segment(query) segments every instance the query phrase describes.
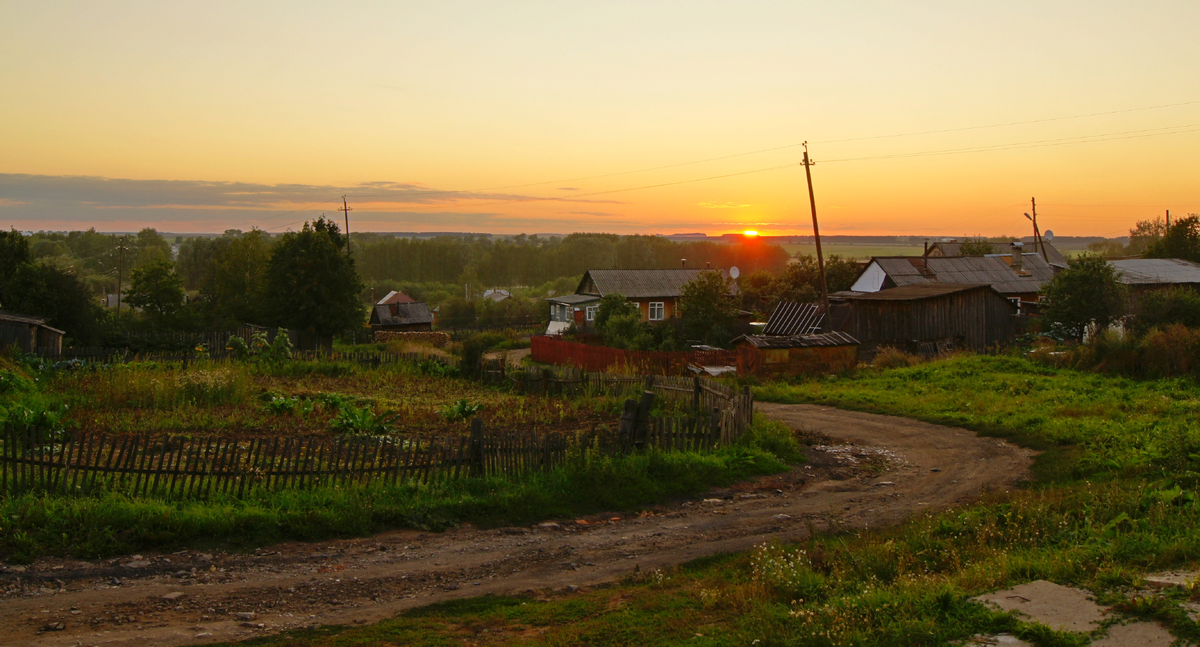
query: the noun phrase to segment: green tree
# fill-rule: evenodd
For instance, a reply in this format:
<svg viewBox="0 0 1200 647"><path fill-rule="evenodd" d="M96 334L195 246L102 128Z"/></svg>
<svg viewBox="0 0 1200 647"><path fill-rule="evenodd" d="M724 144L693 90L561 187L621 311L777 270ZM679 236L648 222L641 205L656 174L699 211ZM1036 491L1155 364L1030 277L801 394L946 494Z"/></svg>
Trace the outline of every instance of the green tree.
<svg viewBox="0 0 1200 647"><path fill-rule="evenodd" d="M7 232L0 232L0 308L8 308L8 291L6 286L16 274L19 267L30 262L30 250L29 243L25 236L14 229Z"/></svg>
<svg viewBox="0 0 1200 647"><path fill-rule="evenodd" d="M679 301L679 305L683 320L685 333L692 339L699 339L708 344L724 346L728 344L738 314L737 299L734 295L734 282L725 273L714 271L706 271L699 274L694 280L684 285Z"/></svg>
<svg viewBox="0 0 1200 647"><path fill-rule="evenodd" d="M184 295L181 278L175 273L172 263L164 260L158 260L134 269L131 276L130 287L124 301L132 307L140 308L153 325L160 326L169 325L182 308Z"/></svg>
<svg viewBox="0 0 1200 647"><path fill-rule="evenodd" d="M262 324L268 319L267 307L268 271L271 259L271 241L265 232L256 229L246 233L229 233L213 242L207 267L202 273L203 280L201 292L209 318L214 324L227 327L247 323Z"/></svg>
<svg viewBox="0 0 1200 647"><path fill-rule="evenodd" d="M1159 240L1166 234L1167 228L1164 219L1160 217L1152 220L1139 221L1129 232L1130 241L1128 245L1128 253L1132 255L1141 255L1152 245Z"/></svg>
<svg viewBox="0 0 1200 647"><path fill-rule="evenodd" d="M335 223L322 217L312 222L306 222L300 232L285 233L273 247L267 270L267 300L272 318L278 325L299 330L308 330L325 337L361 327L364 319L364 308L359 296L365 286L355 266L354 259L345 253L345 239Z"/></svg>
<svg viewBox="0 0 1200 647"><path fill-rule="evenodd" d="M1180 218L1168 228L1163 236L1146 247L1144 254L1145 258L1172 258L1200 262L1200 217L1191 213L1188 217Z"/></svg>
<svg viewBox="0 0 1200 647"><path fill-rule="evenodd" d="M974 237L963 240L959 248L961 256L970 256L981 257L990 254L995 253L995 247L993 243L982 237Z"/></svg>
<svg viewBox="0 0 1200 647"><path fill-rule="evenodd" d="M621 294L613 293L600 298L593 324L597 331L602 334L610 318L626 314L632 314L640 318L640 311L636 303L630 302Z"/></svg>
<svg viewBox="0 0 1200 647"><path fill-rule="evenodd" d="M170 261L172 257L170 243L154 229L148 227L141 229L132 241L136 266L142 266L161 261Z"/></svg>
<svg viewBox="0 0 1200 647"><path fill-rule="evenodd" d="M1087 249L1093 253L1108 258L1114 258L1126 255L1127 251L1125 247L1115 240L1104 239L1106 240L1094 241L1087 245Z"/></svg>
<svg viewBox="0 0 1200 647"><path fill-rule="evenodd" d="M1088 252L1070 259L1067 268L1059 272L1043 287L1043 294L1048 302L1045 317L1059 330L1071 337L1081 341L1090 323L1104 329L1125 312L1124 287L1119 283L1115 270L1103 257Z"/></svg>
<svg viewBox="0 0 1200 647"><path fill-rule="evenodd" d="M63 330L71 342L85 346L96 345L99 340L104 313L97 297L93 295L88 285L72 271L53 266L34 263L26 263L19 266L7 284L4 308L25 314L47 317L50 325Z"/></svg>

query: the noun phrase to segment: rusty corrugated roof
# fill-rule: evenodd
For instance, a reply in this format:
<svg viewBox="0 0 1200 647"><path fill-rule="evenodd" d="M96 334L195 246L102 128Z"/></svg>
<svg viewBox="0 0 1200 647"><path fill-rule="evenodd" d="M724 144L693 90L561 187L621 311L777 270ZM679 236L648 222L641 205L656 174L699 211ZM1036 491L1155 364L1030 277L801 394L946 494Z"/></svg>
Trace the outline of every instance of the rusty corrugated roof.
<svg viewBox="0 0 1200 647"><path fill-rule="evenodd" d="M761 335L742 335L732 342L746 341L757 348L782 349L795 348L844 346L849 345L858 345L859 341L847 333L834 331L829 333L783 336Z"/></svg>

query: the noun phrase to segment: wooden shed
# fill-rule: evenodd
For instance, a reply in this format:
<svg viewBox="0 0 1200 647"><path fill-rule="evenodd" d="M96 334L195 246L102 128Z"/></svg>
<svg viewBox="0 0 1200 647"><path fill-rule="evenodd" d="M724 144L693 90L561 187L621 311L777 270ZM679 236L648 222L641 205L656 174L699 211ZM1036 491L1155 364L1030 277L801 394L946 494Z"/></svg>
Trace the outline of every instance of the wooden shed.
<svg viewBox="0 0 1200 647"><path fill-rule="evenodd" d="M854 368L858 362L858 350L859 342L850 335L839 331L820 334L785 335L744 335L734 340L733 344L738 352L737 367L739 376L771 377L781 375L800 375L837 372Z"/></svg>
<svg viewBox="0 0 1200 647"><path fill-rule="evenodd" d="M0 310L0 347L6 348L15 344L22 352L56 356L61 354L64 331L52 327L46 324L48 318L26 315Z"/></svg>
<svg viewBox="0 0 1200 647"><path fill-rule="evenodd" d="M864 352L871 353L880 346L890 346L928 356L959 348L981 351L1010 342L1015 334L1017 306L992 286L939 283L923 283L865 293L839 293L831 296L830 324L833 329L848 333L862 342Z"/></svg>
<svg viewBox="0 0 1200 647"><path fill-rule="evenodd" d="M433 316L424 302L377 304L372 310L370 325L373 331L430 331L432 327Z"/></svg>

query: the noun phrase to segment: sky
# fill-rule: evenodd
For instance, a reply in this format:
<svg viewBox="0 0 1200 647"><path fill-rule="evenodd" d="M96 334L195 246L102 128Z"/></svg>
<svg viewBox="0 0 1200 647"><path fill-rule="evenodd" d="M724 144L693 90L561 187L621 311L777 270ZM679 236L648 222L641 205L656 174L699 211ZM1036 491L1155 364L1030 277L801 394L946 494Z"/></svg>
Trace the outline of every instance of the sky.
<svg viewBox="0 0 1200 647"><path fill-rule="evenodd" d="M753 229L765 234L812 234L801 142L807 142L822 234L1028 235L1029 198L1037 197L1039 225L1060 235L1123 236L1136 220L1200 211L1200 56L1196 55L1199 2L754 2L464 2L73 2L0 0L0 228L219 232L230 228L284 231L325 213L337 217L345 194L353 231L723 233Z"/></svg>

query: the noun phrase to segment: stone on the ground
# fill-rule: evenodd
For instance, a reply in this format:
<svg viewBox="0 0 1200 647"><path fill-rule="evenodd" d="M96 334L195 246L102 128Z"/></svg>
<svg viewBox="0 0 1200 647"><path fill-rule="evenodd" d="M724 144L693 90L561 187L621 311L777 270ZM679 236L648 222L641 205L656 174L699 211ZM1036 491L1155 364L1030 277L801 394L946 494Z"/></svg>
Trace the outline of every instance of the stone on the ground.
<svg viewBox="0 0 1200 647"><path fill-rule="evenodd" d="M1179 588L1184 588L1196 581L1200 574L1195 571L1169 571L1145 575L1145 581L1148 586L1156 589Z"/></svg>
<svg viewBox="0 0 1200 647"><path fill-rule="evenodd" d="M186 593L180 592L172 592L162 596L163 601L175 601L186 596Z"/></svg>
<svg viewBox="0 0 1200 647"><path fill-rule="evenodd" d="M1125 646L1148 647L1170 647L1176 639L1168 631L1158 624L1149 622L1138 622L1110 627L1107 632L1107 636L1092 642L1092 646L1120 647Z"/></svg>
<svg viewBox="0 0 1200 647"><path fill-rule="evenodd" d="M1009 634L999 634L988 636L976 636L967 643L965 647L1033 647L1033 645L1016 637Z"/></svg>
<svg viewBox="0 0 1200 647"><path fill-rule="evenodd" d="M1059 631L1090 632L1104 619L1103 610L1084 591L1046 581L1039 580L997 592L976 597L974 600L995 606L1004 611L1013 611L1025 616L1032 621Z"/></svg>

